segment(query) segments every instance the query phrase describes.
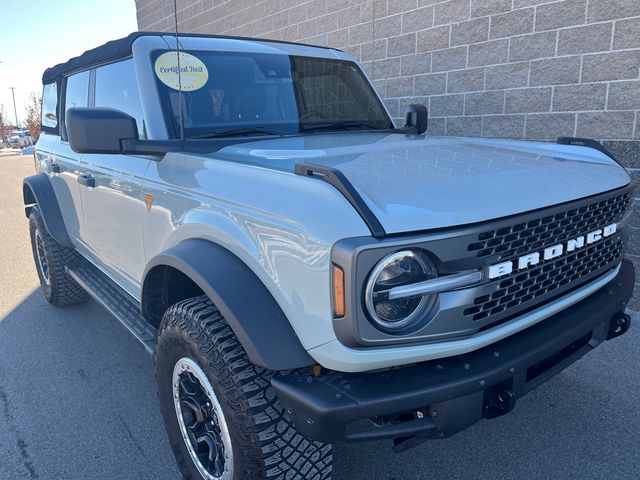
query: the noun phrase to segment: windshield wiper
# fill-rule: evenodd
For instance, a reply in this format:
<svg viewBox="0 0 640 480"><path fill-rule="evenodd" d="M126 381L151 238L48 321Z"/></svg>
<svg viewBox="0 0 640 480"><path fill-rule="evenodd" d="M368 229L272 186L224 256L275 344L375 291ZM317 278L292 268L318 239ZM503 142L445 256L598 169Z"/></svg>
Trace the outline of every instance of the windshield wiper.
<svg viewBox="0 0 640 480"><path fill-rule="evenodd" d="M276 135L280 136L284 133L271 130L261 127L242 127L240 128L235 128L211 132L205 134L193 135L188 136L187 138L194 139L216 138L221 137L225 137L239 135L255 135L259 134L266 135Z"/></svg>
<svg viewBox="0 0 640 480"><path fill-rule="evenodd" d="M239 135L268 135L281 136L286 135L285 133L267 129L263 127L242 127L235 128L205 133L206 134L191 135L186 138L193 139L205 139L227 137ZM331 130L338 130L344 128L368 129L383 130L395 130L392 128L385 128L373 123L361 121L344 120L330 122L316 123L302 126L302 131Z"/></svg>
<svg viewBox="0 0 640 480"><path fill-rule="evenodd" d="M323 130L337 130L343 128L357 128L361 129L363 126L367 129L384 130L388 130L388 128L382 127L374 123L362 121L346 120L337 121L318 123L303 125L302 128L304 131Z"/></svg>

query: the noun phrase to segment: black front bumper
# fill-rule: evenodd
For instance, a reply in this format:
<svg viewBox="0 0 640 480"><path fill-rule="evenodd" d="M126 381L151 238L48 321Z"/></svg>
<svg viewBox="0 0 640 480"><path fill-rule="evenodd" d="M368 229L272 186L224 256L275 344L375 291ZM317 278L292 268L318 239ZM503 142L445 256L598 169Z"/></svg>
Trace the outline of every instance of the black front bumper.
<svg viewBox="0 0 640 480"><path fill-rule="evenodd" d="M608 284L582 301L523 331L485 348L463 355L427 362L393 370L365 373L326 372L318 376L302 376L295 374L274 377L272 384L296 427L306 437L324 442L373 440L385 438L421 440L425 438L450 436L483 418L492 418L511 411L517 399L557 373L606 340L625 333L629 326L629 317L622 313L633 289L635 278L634 267L629 261L623 261L618 275ZM377 426L368 430L355 430L348 426L360 419L372 419Z"/></svg>

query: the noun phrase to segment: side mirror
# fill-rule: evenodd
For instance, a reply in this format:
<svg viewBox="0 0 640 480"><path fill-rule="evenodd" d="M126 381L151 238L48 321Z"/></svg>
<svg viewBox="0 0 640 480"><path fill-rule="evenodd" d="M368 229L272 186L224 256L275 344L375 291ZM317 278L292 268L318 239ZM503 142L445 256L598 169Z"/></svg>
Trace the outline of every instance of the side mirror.
<svg viewBox="0 0 640 480"><path fill-rule="evenodd" d="M121 154L123 150L122 140L138 140L138 134L136 120L129 115L121 111L109 108L83 107L82 108L69 108L66 113L66 123L69 142L71 148L75 153Z"/></svg>
<svg viewBox="0 0 640 480"><path fill-rule="evenodd" d="M427 131L428 121L428 114L427 107L422 104L411 104L406 107L405 114L405 129L409 129L414 130L416 134L421 134Z"/></svg>

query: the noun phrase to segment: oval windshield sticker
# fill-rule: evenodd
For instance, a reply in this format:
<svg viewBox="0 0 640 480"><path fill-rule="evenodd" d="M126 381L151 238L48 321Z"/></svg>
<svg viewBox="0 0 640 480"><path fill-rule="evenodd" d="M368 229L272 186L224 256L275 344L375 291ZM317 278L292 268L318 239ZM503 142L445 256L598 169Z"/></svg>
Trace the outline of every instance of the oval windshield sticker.
<svg viewBox="0 0 640 480"><path fill-rule="evenodd" d="M179 67L178 66L178 54L175 50L161 54L155 62L155 71L158 78L166 85L175 90L190 91L194 91L203 87L206 83L208 79L208 71L204 63L198 58L190 54L183 52L179 52ZM180 67L180 76L177 74Z"/></svg>

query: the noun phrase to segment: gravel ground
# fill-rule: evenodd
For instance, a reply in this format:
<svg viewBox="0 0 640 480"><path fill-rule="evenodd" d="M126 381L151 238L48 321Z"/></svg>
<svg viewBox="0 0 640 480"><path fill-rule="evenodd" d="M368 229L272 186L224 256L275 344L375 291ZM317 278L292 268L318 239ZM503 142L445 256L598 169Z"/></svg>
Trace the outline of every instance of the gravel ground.
<svg viewBox="0 0 640 480"><path fill-rule="evenodd" d="M21 201L21 179L33 171L32 156L0 156L0 322L0 479L175 479L179 476L163 430L156 396L152 360L142 347L113 319L94 303L60 310L48 305L40 293L29 246L27 223ZM402 454L392 454L388 442L335 446L334 480L491 479L640 479L640 368L640 315L633 313L635 326L625 336L605 344L521 400L512 414L490 421L484 421L450 439L429 442Z"/></svg>

